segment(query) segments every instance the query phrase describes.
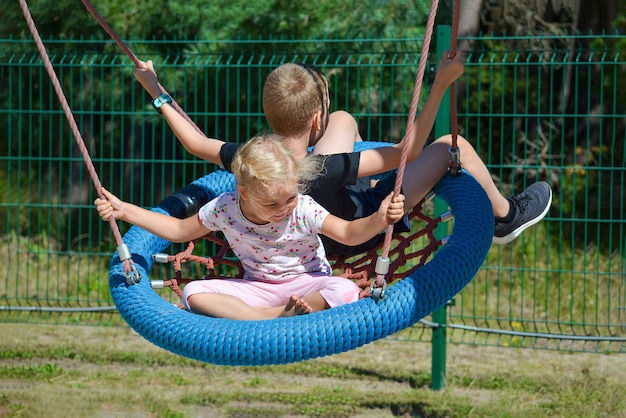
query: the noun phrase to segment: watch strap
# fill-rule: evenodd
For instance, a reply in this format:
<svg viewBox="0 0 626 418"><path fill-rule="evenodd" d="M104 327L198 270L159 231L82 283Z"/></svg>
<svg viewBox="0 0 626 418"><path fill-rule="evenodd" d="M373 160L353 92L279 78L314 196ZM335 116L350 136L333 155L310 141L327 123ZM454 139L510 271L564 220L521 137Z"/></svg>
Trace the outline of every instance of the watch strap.
<svg viewBox="0 0 626 418"><path fill-rule="evenodd" d="M153 106L158 113L162 113L162 110L160 109L164 104L168 103L172 103L172 98L167 94L162 94L156 98L151 102Z"/></svg>

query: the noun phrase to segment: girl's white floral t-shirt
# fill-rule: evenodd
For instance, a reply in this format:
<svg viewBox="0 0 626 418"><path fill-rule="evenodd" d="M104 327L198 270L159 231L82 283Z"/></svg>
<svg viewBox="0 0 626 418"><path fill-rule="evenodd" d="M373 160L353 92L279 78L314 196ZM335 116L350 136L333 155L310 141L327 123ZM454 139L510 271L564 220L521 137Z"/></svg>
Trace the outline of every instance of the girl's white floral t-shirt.
<svg viewBox="0 0 626 418"><path fill-rule="evenodd" d="M307 195L298 195L298 202L292 213L280 224L271 223L264 225L257 225L246 219L241 212L238 192L227 192L212 200L200 209L199 216L202 223L211 231L221 231L240 260L245 271L244 278L261 280L271 282L278 282L292 279L296 276L305 273L322 273L332 276L332 270L325 254L324 248L318 235L321 231L322 224L329 212Z"/></svg>

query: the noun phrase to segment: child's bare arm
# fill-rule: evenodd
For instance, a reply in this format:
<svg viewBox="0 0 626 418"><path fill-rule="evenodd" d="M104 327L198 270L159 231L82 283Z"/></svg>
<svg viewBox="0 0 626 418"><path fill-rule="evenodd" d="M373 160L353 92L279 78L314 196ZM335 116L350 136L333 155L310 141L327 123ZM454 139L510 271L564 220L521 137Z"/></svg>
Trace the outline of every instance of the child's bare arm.
<svg viewBox="0 0 626 418"><path fill-rule="evenodd" d="M163 104L160 109L168 124L178 139L187 151L198 157L215 164L222 165L219 153L224 141L206 136L202 133L198 132L194 126L188 121L170 104ZM136 68L134 74L136 78L153 99L165 93L160 87L156 73L153 66L153 62L150 60L142 64L144 68Z"/></svg>
<svg viewBox="0 0 626 418"><path fill-rule="evenodd" d="M150 232L162 238L172 242L187 242L205 235L210 231L201 223L198 214L185 219L179 219L152 211L144 209L128 202L124 202L103 187L102 192L106 200L99 198L95 199L94 204L99 215L104 221L108 221L112 216L116 219L122 220L145 229Z"/></svg>
<svg viewBox="0 0 626 418"><path fill-rule="evenodd" d="M355 246L367 241L382 231L388 225L398 222L404 215L404 195L398 195L392 199L394 193L390 193L381 203L377 212L367 217L350 221L345 220L330 214L326 218L322 226L322 234L345 245Z"/></svg>
<svg viewBox="0 0 626 418"><path fill-rule="evenodd" d="M463 57L459 54L452 58L448 58L445 52L439 62L437 73L427 100L422 108L413 125L411 143L407 158L408 162L415 160L421 153L432 130L437 113L444 95L448 87L464 73ZM370 176L398 168L404 144L404 139L393 146L369 149L362 152L358 173L358 177Z"/></svg>

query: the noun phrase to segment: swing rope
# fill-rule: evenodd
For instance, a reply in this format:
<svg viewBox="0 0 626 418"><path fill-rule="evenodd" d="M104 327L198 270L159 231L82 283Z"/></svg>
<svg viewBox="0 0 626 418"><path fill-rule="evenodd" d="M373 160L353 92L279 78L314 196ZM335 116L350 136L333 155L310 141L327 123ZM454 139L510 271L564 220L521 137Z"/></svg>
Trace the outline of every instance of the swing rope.
<svg viewBox="0 0 626 418"><path fill-rule="evenodd" d="M102 191L102 186L94 166L71 109L62 89L58 78L40 36L28 7L26 0L19 0L20 7L26 20L27 25L33 37L44 64L45 68L49 75L52 84L71 129L97 193L100 198L104 198ZM132 261L128 247L124 243L115 219L113 217L108 221L118 246L118 251L120 258L123 262L124 270L127 276L127 281L136 283L139 279L137 271Z"/></svg>
<svg viewBox="0 0 626 418"><path fill-rule="evenodd" d="M394 190L394 197L400 193L408 156L417 109L432 37L434 30L434 25L439 2L438 0L432 0L431 7L428 17L422 51L419 61L415 85L402 150L400 163L398 168ZM389 260L388 256L393 234L393 225L388 225L385 232L381 256L378 259L381 265L381 269L376 268L377 277L373 285L379 286L384 283L385 277L388 272L388 266ZM450 86L451 92L451 117L452 143L450 150L452 156L450 166L452 168L453 160L460 168L460 162L454 155L458 157L456 111L456 97L455 82ZM453 31L450 50L448 57L453 59L456 54L456 41L458 34L459 0L454 0L453 27ZM459 174L454 169L453 174Z"/></svg>
<svg viewBox="0 0 626 418"><path fill-rule="evenodd" d="M450 113L451 117L450 121L451 127L451 135L452 139L450 149L451 159L449 165L451 174L457 176L460 172L461 168L460 153L457 144L458 131L457 116L457 107L456 102L457 98L456 91L456 83L452 83L450 87ZM460 0L455 0L453 6L453 20L451 38L451 44L449 53L449 57L452 58L456 56L458 35L460 8Z"/></svg>
<svg viewBox="0 0 626 418"><path fill-rule="evenodd" d="M400 194L408 154L412 140L412 133L418 105L431 40L433 31L436 12L438 5L438 0L433 0L427 23L426 31L423 43L422 52L419 59L417 77L411 103L409 116L401 154L401 159L397 171L396 179L393 193L394 197ZM383 243L382 252L376 263L381 265L376 270L377 276L372 286L380 286L387 282L386 276L388 275L389 254L393 233L393 225L387 225L385 232L385 237Z"/></svg>

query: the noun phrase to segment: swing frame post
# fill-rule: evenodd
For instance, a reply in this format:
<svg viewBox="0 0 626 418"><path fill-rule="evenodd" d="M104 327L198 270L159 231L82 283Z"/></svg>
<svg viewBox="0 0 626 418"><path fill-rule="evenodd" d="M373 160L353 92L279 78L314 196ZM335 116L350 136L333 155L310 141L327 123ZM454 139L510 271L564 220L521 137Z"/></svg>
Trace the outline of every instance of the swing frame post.
<svg viewBox="0 0 626 418"><path fill-rule="evenodd" d="M437 325L433 328L431 354L431 389L438 391L445 388L446 374L446 345L447 341L446 318L447 304L435 310L432 314L432 321ZM449 90L444 95L435 120L434 127L434 134L436 138L450 132L451 126L450 120L451 116L450 107L450 93ZM436 56L441 56L445 51L447 46L450 45L452 29L450 25L437 25L435 30ZM449 234L447 224L442 224L435 231L435 237L439 239ZM439 199L435 197L434 206L435 213L439 213L445 211L448 207Z"/></svg>

